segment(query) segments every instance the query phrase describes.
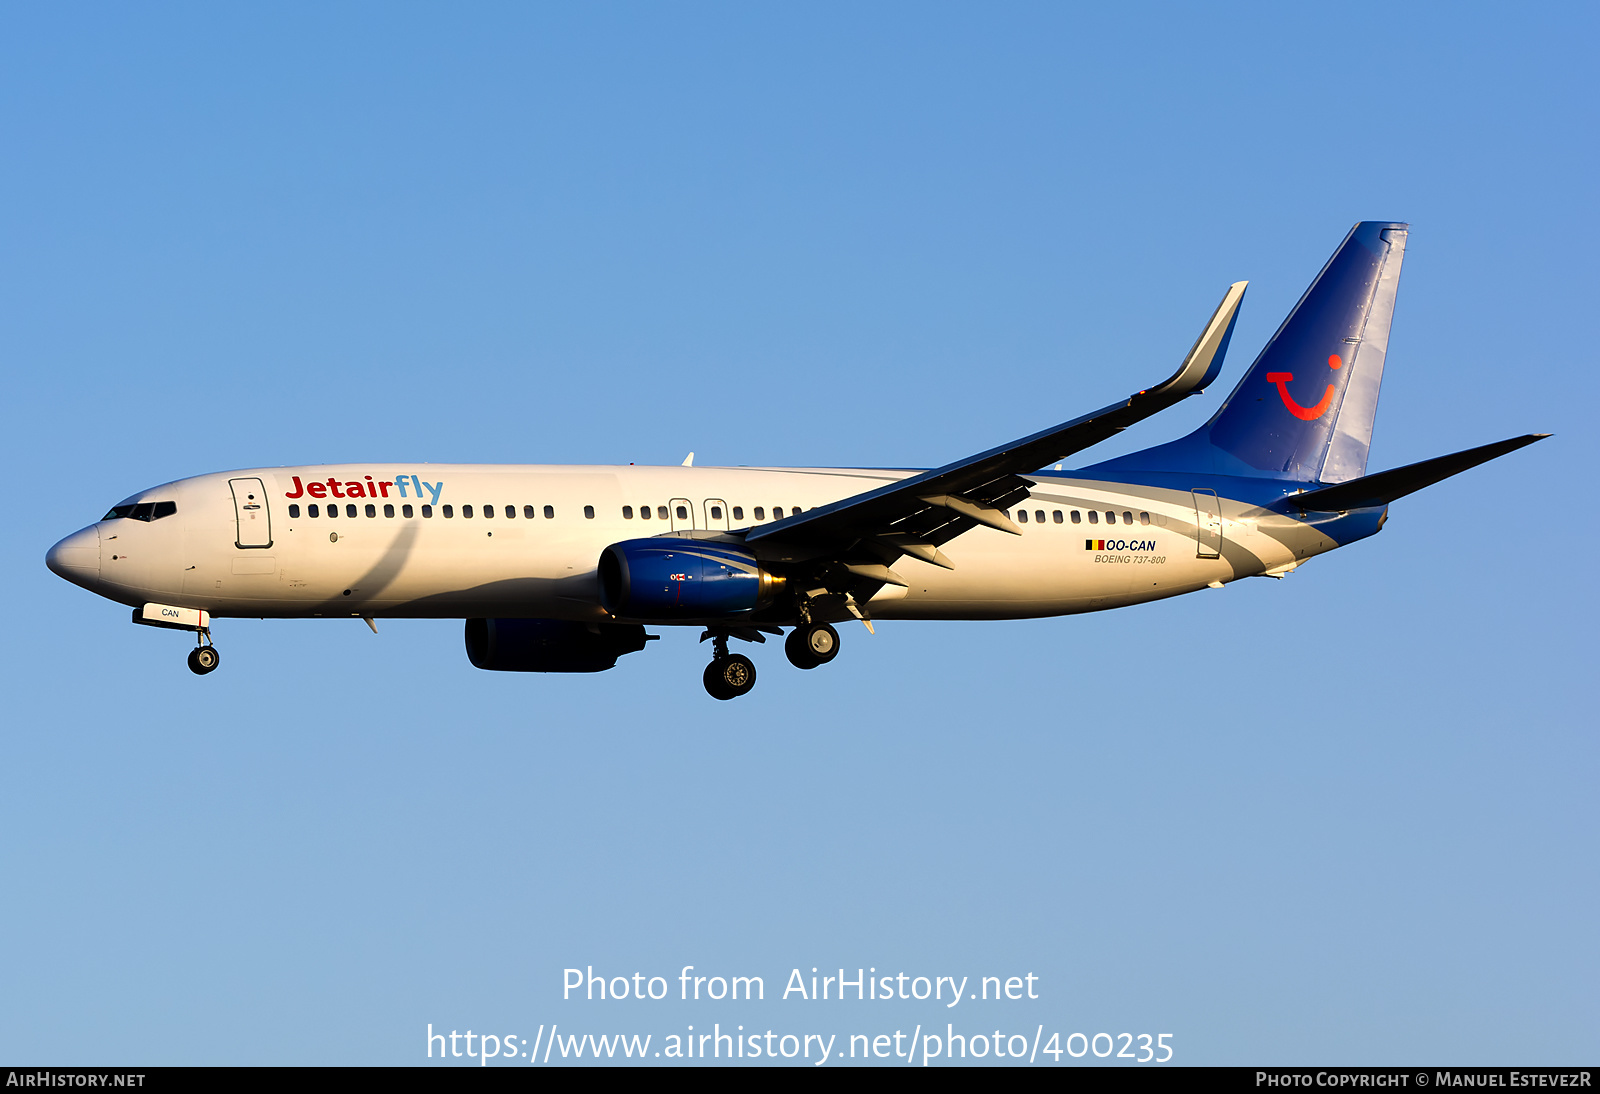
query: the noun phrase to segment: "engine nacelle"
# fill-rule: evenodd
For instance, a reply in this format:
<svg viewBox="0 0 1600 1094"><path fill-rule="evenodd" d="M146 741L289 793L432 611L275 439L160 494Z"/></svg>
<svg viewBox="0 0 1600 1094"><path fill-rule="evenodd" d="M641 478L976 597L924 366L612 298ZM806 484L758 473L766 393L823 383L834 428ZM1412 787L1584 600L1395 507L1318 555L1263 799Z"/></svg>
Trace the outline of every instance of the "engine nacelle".
<svg viewBox="0 0 1600 1094"><path fill-rule="evenodd" d="M605 548L598 564L602 605L616 617L659 620L703 620L737 618L771 604L783 587L783 578L764 569L751 551L733 544L667 537L622 541Z"/></svg>
<svg viewBox="0 0 1600 1094"><path fill-rule="evenodd" d="M501 671L581 673L611 669L619 656L643 649L649 638L641 624L599 624L543 619L466 619L465 640L469 659L476 668Z"/></svg>

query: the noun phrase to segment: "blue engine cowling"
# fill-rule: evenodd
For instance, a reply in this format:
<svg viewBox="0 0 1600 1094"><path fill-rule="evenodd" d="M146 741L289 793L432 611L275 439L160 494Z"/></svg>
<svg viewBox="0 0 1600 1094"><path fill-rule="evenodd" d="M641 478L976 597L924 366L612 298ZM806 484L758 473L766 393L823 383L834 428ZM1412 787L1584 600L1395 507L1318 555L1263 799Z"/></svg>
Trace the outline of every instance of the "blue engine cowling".
<svg viewBox="0 0 1600 1094"><path fill-rule="evenodd" d="M535 672L597 672L613 668L618 657L642 649L652 636L646 636L643 625L599 624L543 619L467 619L464 629L468 658L475 667L488 670Z"/></svg>
<svg viewBox="0 0 1600 1094"><path fill-rule="evenodd" d="M659 620L706 620L736 618L770 605L782 588L783 579L762 568L752 551L734 545L669 537L619 541L603 550L598 566L602 604L614 617Z"/></svg>

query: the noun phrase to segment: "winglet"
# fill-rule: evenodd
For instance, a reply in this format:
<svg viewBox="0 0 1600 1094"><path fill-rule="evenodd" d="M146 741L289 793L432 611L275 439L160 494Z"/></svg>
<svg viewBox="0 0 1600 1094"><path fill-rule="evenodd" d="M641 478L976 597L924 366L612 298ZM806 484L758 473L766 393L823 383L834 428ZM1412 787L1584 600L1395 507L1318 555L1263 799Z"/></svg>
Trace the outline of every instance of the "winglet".
<svg viewBox="0 0 1600 1094"><path fill-rule="evenodd" d="M695 454L692 450L690 451L682 462L681 466L688 467L694 466L693 465Z"/></svg>
<svg viewBox="0 0 1600 1094"><path fill-rule="evenodd" d="M1218 307L1176 373L1163 383L1136 396L1182 397L1200 392L1213 381L1220 372L1248 281L1239 281L1230 286Z"/></svg>

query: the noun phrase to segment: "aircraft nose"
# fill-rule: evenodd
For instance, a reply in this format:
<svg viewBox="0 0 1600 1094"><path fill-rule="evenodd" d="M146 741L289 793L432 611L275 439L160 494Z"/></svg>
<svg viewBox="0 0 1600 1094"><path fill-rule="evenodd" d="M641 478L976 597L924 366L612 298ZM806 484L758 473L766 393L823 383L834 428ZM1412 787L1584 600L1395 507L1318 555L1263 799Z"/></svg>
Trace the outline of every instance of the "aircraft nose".
<svg viewBox="0 0 1600 1094"><path fill-rule="evenodd" d="M99 530L97 526L90 526L64 538L47 552L46 561L48 568L62 578L81 586L88 587L99 579L101 558Z"/></svg>

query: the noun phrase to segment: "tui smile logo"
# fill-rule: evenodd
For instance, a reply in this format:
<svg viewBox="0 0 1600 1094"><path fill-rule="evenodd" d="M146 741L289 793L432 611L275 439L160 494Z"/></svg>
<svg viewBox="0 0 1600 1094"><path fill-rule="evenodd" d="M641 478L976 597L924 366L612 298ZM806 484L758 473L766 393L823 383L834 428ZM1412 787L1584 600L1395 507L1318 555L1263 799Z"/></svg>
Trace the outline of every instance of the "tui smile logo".
<svg viewBox="0 0 1600 1094"><path fill-rule="evenodd" d="M1294 374L1286 372L1268 372L1265 378L1267 382L1275 384L1286 408L1297 418L1307 421L1315 420L1323 415L1332 402L1336 390L1332 382L1328 385L1321 399L1314 406L1306 407L1299 405L1287 390L1287 384L1293 381ZM1328 365L1330 369L1337 370L1342 366L1342 359L1337 353L1328 357Z"/></svg>

